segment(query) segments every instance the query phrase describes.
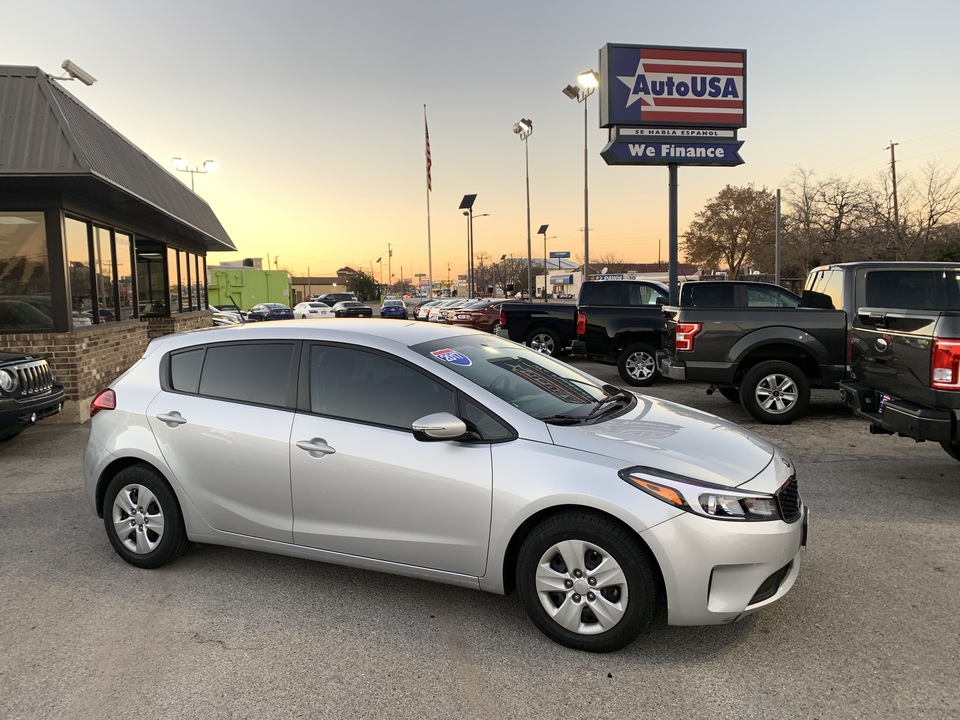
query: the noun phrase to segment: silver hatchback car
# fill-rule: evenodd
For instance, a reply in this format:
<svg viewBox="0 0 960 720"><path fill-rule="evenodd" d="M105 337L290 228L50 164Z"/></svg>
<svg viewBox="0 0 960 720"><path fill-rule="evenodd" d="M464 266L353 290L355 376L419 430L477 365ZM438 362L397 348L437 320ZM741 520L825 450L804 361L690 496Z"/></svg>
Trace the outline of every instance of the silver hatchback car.
<svg viewBox="0 0 960 720"><path fill-rule="evenodd" d="M514 590L538 629L562 645L598 653L622 649L648 627L659 608L673 625L729 623L779 600L794 586L806 540L807 514L791 463L769 442L715 416L605 384L571 366L489 333L425 323L400 323L378 319L241 325L157 338L133 367L95 398L84 466L86 493L118 555L141 568L157 568L181 555L191 541L243 547L504 593Z"/></svg>

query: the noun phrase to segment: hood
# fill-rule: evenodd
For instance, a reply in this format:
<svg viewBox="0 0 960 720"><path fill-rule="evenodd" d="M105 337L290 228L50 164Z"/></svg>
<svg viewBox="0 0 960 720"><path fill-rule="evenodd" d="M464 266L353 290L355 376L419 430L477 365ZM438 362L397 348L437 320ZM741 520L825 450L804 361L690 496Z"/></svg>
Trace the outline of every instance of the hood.
<svg viewBox="0 0 960 720"><path fill-rule="evenodd" d="M712 483L732 487L748 482L769 465L776 451L773 444L735 424L710 414L686 406L647 396L638 396L638 405L628 414L592 425L578 426L550 426L549 430L556 444L617 459L623 462L624 466L642 465L665 470Z"/></svg>

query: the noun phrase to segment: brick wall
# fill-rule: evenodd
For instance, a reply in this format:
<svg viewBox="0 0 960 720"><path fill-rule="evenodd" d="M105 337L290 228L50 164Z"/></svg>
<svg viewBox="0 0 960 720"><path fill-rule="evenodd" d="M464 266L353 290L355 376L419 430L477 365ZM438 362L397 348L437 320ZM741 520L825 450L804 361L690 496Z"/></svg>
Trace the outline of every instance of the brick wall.
<svg viewBox="0 0 960 720"><path fill-rule="evenodd" d="M115 379L141 357L150 339L173 333L211 327L210 312L183 313L169 318L149 318L142 320L132 320L79 328L69 333L28 333L0 334L0 349L22 352L46 358L57 381L64 385L66 398L63 411L45 422L86 422L89 418L89 407L94 395Z"/></svg>

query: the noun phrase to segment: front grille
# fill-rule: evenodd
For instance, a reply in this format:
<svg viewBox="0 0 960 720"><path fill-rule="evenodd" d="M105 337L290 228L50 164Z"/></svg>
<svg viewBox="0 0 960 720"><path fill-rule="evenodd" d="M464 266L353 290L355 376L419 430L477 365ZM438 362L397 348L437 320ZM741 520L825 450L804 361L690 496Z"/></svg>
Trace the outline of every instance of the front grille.
<svg viewBox="0 0 960 720"><path fill-rule="evenodd" d="M777 493L777 498L780 506L781 514L785 522L791 523L800 519L802 503L799 492L796 476L794 475L783 485Z"/></svg>
<svg viewBox="0 0 960 720"><path fill-rule="evenodd" d="M19 363L11 368L18 378L19 382L19 397L28 398L48 392L53 388L53 378L48 363L44 360L35 360Z"/></svg>
<svg viewBox="0 0 960 720"><path fill-rule="evenodd" d="M748 604L750 606L768 599L774 596L789 572L792 566L792 562L786 565L769 576L762 584Z"/></svg>

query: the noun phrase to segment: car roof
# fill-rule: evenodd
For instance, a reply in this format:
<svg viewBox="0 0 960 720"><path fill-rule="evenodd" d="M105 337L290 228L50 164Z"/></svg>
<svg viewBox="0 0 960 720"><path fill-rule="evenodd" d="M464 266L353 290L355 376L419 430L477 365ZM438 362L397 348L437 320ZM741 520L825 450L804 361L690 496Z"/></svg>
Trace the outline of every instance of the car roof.
<svg viewBox="0 0 960 720"><path fill-rule="evenodd" d="M342 318L335 323L319 328L314 320L287 320L281 323L249 323L213 328L205 328L193 331L162 336L151 341L147 353L164 352L181 348L210 343L263 340L274 340L339 341L371 347L389 348L391 344L408 346L471 334L478 334L488 338L490 333L443 324L373 318L352 319Z"/></svg>

